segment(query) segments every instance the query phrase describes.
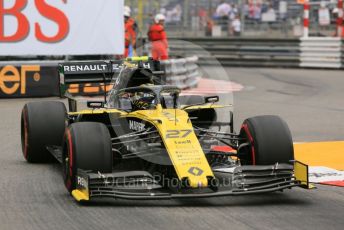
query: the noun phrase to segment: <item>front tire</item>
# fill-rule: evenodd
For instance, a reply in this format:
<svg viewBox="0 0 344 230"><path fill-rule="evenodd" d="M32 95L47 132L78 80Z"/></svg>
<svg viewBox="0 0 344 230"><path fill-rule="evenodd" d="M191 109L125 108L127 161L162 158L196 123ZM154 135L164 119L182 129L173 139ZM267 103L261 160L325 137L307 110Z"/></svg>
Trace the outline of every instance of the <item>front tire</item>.
<svg viewBox="0 0 344 230"><path fill-rule="evenodd" d="M71 125L66 129L62 160L63 176L65 185L68 191L71 192L76 188L76 179L77 169L90 170L96 173L98 172L103 173L112 173L113 160L111 138L107 128L103 123L89 122L79 122Z"/></svg>
<svg viewBox="0 0 344 230"><path fill-rule="evenodd" d="M238 155L241 160L242 164L251 165L269 165L279 163L290 163L294 158L293 142L291 134L287 124L279 116L266 115L264 116L257 116L245 120L240 131L240 137L246 140L239 143Z"/></svg>
<svg viewBox="0 0 344 230"><path fill-rule="evenodd" d="M40 163L49 161L53 159L52 155L48 151L46 147L49 145L53 145L60 146L62 142L66 124L66 110L65 106L62 102L52 101L43 101L41 102L35 102L27 103L23 108L21 118L21 140L22 150L24 157L28 162L35 163Z"/></svg>

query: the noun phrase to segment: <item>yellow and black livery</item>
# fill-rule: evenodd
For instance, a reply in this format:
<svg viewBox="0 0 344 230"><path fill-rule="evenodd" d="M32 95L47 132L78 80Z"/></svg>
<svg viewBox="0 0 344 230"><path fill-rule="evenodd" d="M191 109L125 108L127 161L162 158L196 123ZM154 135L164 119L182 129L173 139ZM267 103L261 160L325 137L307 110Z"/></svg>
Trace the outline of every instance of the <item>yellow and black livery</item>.
<svg viewBox="0 0 344 230"><path fill-rule="evenodd" d="M22 142L24 155L29 162L34 152L27 148L31 145L42 145L62 164L65 186L77 201L87 201L97 197L108 197L128 199L161 199L226 196L278 191L296 186L308 187L308 170L306 166L294 160L291 135L286 123L277 116L259 116L245 120L238 135L233 130L233 113L228 113L228 122L217 122L217 109L229 107L219 105L219 96L189 96L181 95L181 90L176 86L165 85L164 72L161 64L145 57L139 57L118 61L82 62L62 63L59 67L61 95L67 96L69 104L69 113L64 109L55 109L56 103L44 103L37 106L28 105L24 108L22 116ZM87 109L78 110L76 100L67 91L69 84L99 83L105 85L111 85L112 89L96 100L87 97ZM34 109L37 114L44 114L46 126L42 127L39 120L44 118L40 116L37 121L31 122ZM29 132L39 126L39 132L44 138L40 143L31 141L38 136ZM62 121L55 125L58 116ZM51 114L46 110L48 105L51 109ZM35 159L40 159L41 155L34 155ZM58 138L63 139L62 143L58 144Z"/></svg>

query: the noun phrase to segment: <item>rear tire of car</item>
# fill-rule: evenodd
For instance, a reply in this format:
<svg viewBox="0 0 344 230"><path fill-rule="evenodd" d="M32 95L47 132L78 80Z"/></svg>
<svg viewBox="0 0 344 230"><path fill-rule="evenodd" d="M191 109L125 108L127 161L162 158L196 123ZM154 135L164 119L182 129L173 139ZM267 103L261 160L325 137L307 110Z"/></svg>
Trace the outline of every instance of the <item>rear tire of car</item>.
<svg viewBox="0 0 344 230"><path fill-rule="evenodd" d="M242 163L248 165L270 165L278 163L290 163L294 158L293 142L291 134L287 124L279 116L266 115L264 116L260 116L249 118L244 121L240 131L240 137L244 139L244 141L239 141L239 146L238 155ZM243 144L248 142L248 145Z"/></svg>
<svg viewBox="0 0 344 230"><path fill-rule="evenodd" d="M39 163L50 162L54 159L45 146L52 145L60 146L62 142L66 124L66 110L65 106L62 102L50 101L44 101L42 102L36 102L28 103L23 107L21 117L21 142L23 155L26 160L31 163Z"/></svg>
<svg viewBox="0 0 344 230"><path fill-rule="evenodd" d="M64 183L68 191L71 192L76 188L77 179L76 177L78 168L86 171L90 170L96 173L112 173L113 159L111 137L107 128L104 124L95 122L79 122L71 125L66 129L65 135L65 139L63 147L62 163Z"/></svg>

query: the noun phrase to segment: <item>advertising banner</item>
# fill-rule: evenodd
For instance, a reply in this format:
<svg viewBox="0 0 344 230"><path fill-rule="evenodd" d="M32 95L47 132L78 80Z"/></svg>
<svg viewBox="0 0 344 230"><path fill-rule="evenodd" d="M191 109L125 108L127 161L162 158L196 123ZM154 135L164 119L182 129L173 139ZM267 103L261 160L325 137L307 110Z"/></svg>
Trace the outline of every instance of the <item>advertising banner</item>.
<svg viewBox="0 0 344 230"><path fill-rule="evenodd" d="M0 98L7 98L30 97L40 97L55 96L59 96L59 81L56 64L51 65L29 64L17 65L13 65L9 64L0 66Z"/></svg>
<svg viewBox="0 0 344 230"><path fill-rule="evenodd" d="M123 14L124 0L22 0L0 0L0 56L37 55L99 55L124 54L124 27Z"/></svg>
<svg viewBox="0 0 344 230"><path fill-rule="evenodd" d="M13 64L0 64L0 98L17 98L40 97L60 96L60 89L59 84L60 82L58 72L58 67L57 63L40 63ZM108 91L112 88L112 84L105 85L97 83L88 83L84 84L72 84L68 85L68 92L72 95L77 96L81 96L85 95L90 96L103 95L104 90Z"/></svg>

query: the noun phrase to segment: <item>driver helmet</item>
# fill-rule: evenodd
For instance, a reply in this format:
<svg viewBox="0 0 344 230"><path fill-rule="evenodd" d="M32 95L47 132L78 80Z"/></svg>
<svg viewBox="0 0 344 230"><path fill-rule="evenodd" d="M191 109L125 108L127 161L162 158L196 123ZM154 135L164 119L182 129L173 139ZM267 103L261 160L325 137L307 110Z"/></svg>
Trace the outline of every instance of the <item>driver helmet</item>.
<svg viewBox="0 0 344 230"><path fill-rule="evenodd" d="M151 108L154 103L155 97L155 96L150 93L144 92L140 92L136 93L132 98L132 103L134 108L138 110L146 110Z"/></svg>

